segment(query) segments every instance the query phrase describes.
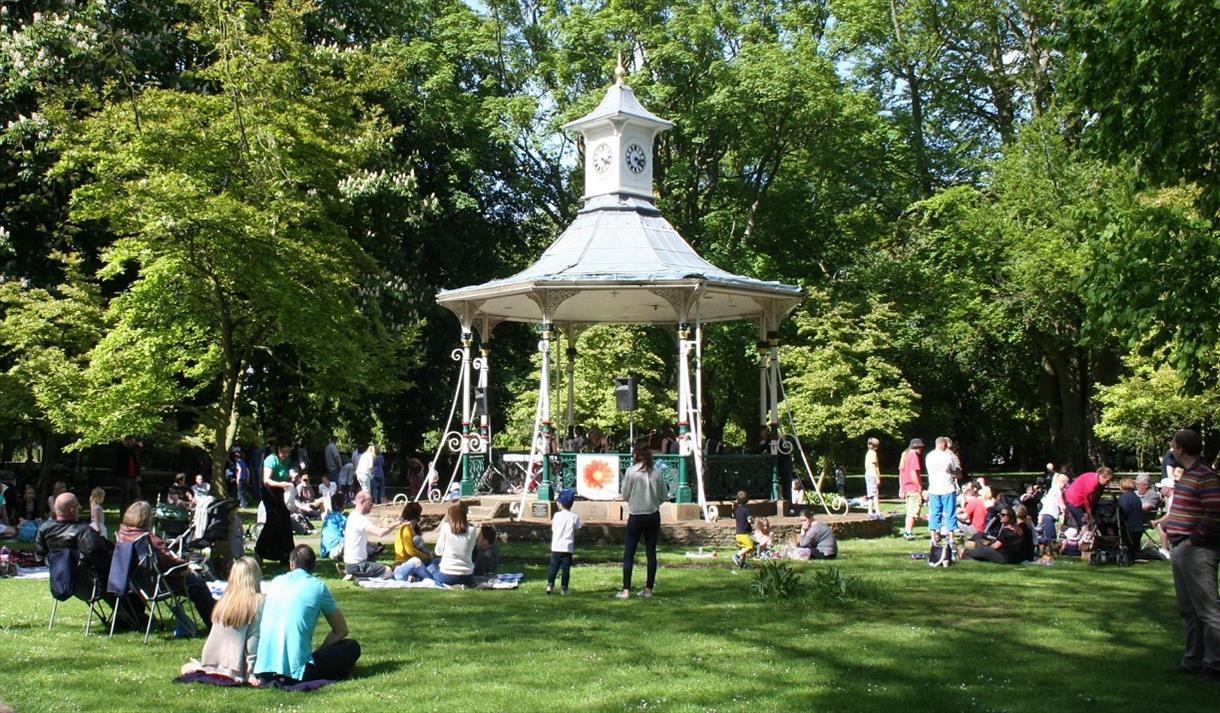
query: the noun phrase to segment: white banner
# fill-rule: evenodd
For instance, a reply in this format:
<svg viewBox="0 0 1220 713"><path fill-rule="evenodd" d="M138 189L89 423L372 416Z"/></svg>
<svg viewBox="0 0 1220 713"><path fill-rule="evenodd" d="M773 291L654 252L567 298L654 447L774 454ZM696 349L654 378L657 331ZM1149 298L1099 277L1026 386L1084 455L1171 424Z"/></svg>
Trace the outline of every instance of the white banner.
<svg viewBox="0 0 1220 713"><path fill-rule="evenodd" d="M592 500L613 500L619 498L619 456L615 454L577 454L576 459L576 491L579 496Z"/></svg>

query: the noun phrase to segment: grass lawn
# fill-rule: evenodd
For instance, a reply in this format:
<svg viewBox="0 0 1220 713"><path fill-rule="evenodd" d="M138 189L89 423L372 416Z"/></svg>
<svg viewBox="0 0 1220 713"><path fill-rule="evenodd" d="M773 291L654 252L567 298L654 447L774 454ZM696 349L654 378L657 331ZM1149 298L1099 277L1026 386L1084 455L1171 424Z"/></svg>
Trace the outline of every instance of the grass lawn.
<svg viewBox="0 0 1220 713"><path fill-rule="evenodd" d="M655 599L613 600L620 576L614 547L579 548L571 597L544 596L545 546L507 545L502 570L527 572L527 581L518 591L368 591L340 582L331 564L319 565L364 651L355 679L307 694L172 684L180 665L201 650L202 640L172 640L162 631L144 647L138 634L83 638L84 606L75 600L62 605L54 631L45 629L51 601L44 581L0 580L0 698L16 711L373 711L377 710L498 711L1078 711L1216 711L1220 685L1165 671L1177 663L1183 641L1168 563L1142 563L1127 570L1062 561L1051 567L1012 567L970 562L938 571L907 557L920 546L891 539L842 542L843 560L800 565L806 578L829 565L874 580L886 589L880 601L843 605L804 599L760 601L750 593L750 572L732 574L721 560L686 560L678 547L665 550Z"/></svg>

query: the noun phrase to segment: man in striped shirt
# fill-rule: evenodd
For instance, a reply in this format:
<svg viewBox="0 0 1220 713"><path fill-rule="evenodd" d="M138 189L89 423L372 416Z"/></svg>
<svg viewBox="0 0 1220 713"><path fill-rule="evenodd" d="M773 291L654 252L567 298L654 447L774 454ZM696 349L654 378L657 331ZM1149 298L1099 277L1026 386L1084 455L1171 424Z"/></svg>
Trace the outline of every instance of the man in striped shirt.
<svg viewBox="0 0 1220 713"><path fill-rule="evenodd" d="M1172 453L1183 474L1176 484L1170 509L1161 523L1172 547L1171 560L1178 606L1186 635L1186 649L1178 669L1220 680L1220 593L1217 586L1217 574L1220 561L1220 475L1201 460L1202 442L1199 434L1191 430L1180 430L1173 436Z"/></svg>

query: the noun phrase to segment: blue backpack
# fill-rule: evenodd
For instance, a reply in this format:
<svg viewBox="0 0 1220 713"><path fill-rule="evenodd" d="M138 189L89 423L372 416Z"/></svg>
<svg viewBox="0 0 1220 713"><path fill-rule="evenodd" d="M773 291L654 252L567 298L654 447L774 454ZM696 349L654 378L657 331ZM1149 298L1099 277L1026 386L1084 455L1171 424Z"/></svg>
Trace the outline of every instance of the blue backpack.
<svg viewBox="0 0 1220 713"><path fill-rule="evenodd" d="M347 515L341 512L333 511L326 515L321 528L320 545L320 553L322 557L336 558L342 552L345 525L347 521Z"/></svg>

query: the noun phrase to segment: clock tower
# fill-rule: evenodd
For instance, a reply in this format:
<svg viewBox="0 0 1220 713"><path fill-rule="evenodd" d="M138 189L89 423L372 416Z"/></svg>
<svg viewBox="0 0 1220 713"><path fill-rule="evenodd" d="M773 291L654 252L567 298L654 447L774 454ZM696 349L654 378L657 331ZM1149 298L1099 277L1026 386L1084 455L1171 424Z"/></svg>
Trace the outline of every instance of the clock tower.
<svg viewBox="0 0 1220 713"><path fill-rule="evenodd" d="M612 194L622 194L653 201L653 141L660 132L673 127L673 123L650 113L640 104L624 81L626 72L619 57L615 85L611 86L597 108L589 114L563 126L565 130L579 132L584 139L585 151L585 199Z"/></svg>

